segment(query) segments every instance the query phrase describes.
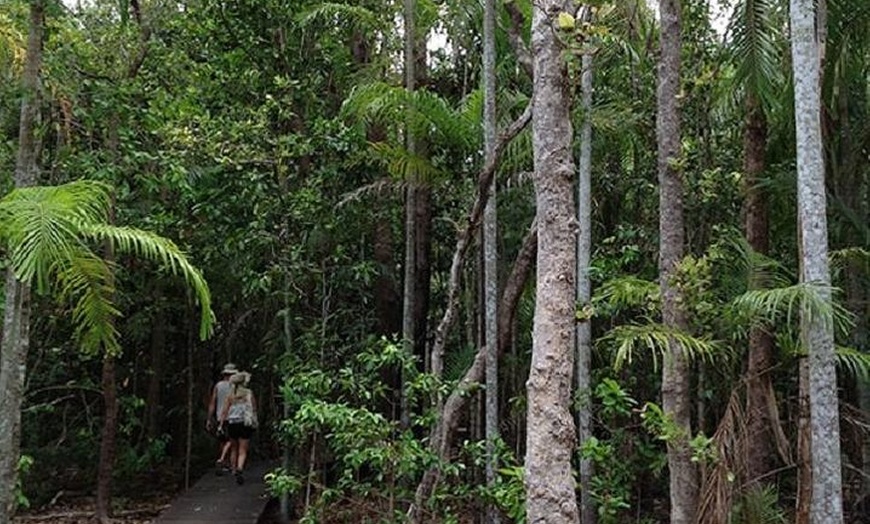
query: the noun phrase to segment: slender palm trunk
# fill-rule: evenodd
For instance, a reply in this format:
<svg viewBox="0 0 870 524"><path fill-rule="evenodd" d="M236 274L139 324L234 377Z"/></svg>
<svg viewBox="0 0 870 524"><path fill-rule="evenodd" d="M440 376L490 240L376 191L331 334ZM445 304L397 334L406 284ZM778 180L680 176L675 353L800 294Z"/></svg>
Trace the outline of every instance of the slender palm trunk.
<svg viewBox="0 0 870 524"><path fill-rule="evenodd" d="M687 327L681 290L671 281L684 254L683 184L679 165L682 157L680 115L678 99L680 90L681 12L680 0L660 0L661 51L658 75L657 98L657 129L660 206L659 228L660 232L660 256L659 265L663 324L682 331ZM698 471L691 459L689 440L691 436L691 410L690 365L680 346L672 340L662 366L662 400L664 412L678 429L678 434L668 442L668 462L670 478L671 524L694 524L697 508L698 486Z"/></svg>
<svg viewBox="0 0 870 524"><path fill-rule="evenodd" d="M484 212L483 240L484 266L485 343L486 348L485 429L487 458L486 463L486 484L492 489L495 485L498 464L495 454L495 442L499 438L498 351L498 279L497 220L497 177L494 176L488 188L489 196ZM496 140L496 97L495 0L485 0L484 6L483 71L484 115L483 125L485 162L493 160ZM490 504L486 511L486 524L497 524L501 521L497 508Z"/></svg>
<svg viewBox="0 0 870 524"><path fill-rule="evenodd" d="M3 326L3 337L0 343L0 425L0 524L9 524L14 512L14 490L17 480L17 470L20 451L21 413L29 345L30 289L16 278L9 269L6 276L5 303ZM39 90L44 28L45 5L43 0L31 0L30 5L29 31L22 84L22 98L14 181L16 187L34 186L37 178L39 149L39 140L36 132L39 116L40 95Z"/></svg>
<svg viewBox="0 0 870 524"><path fill-rule="evenodd" d="M578 162L577 217L579 226L576 264L577 276L576 303L582 308L591 301L590 267L592 244L591 182L592 170L592 132L591 117L593 97L593 56L589 53L584 53L581 59L581 106L584 116L580 131L580 150ZM578 397L581 400L576 413L578 440L581 447L592 435L592 399L590 370L591 366L592 342L591 319L585 317L576 324L576 346L575 379ZM591 491L591 483L594 472L592 460L581 459L580 466L581 501L580 512L582 524L595 524L597 513Z"/></svg>
<svg viewBox="0 0 870 524"><path fill-rule="evenodd" d="M821 127L819 29L813 0L791 0L792 59L794 75L798 189L798 223L800 243L801 282L819 285L818 291L823 301L831 303L826 210L825 173ZM814 524L842 524L843 518L839 417L832 320L821 315L811 313L806 306L801 314L801 338L809 360L809 389L812 459L812 487L811 520Z"/></svg>
<svg viewBox="0 0 870 524"><path fill-rule="evenodd" d="M576 436L570 409L575 345L575 322L576 238L573 184L575 168L572 152L571 102L563 46L554 29L555 19L566 7L563 2L549 0L536 3L532 20L533 100L533 149L538 228L537 286L534 318L532 360L528 379L527 442L525 465L525 485L527 520L530 524L579 522L572 465Z"/></svg>
<svg viewBox="0 0 870 524"><path fill-rule="evenodd" d="M415 236L417 229L416 177L412 173L408 180L405 195L405 248L404 271L403 314L402 334L404 351L408 355L413 355L415 351L415 343L417 338L415 312L416 271L417 265L415 260L416 250ZM415 0L404 0L404 44L405 88L412 93L415 88L415 14L416 4ZM402 377L400 419L404 428L410 425L410 406L404 386L406 377ZM410 155L416 151L414 134L411 129L411 115L409 109L408 122L406 128L406 147Z"/></svg>

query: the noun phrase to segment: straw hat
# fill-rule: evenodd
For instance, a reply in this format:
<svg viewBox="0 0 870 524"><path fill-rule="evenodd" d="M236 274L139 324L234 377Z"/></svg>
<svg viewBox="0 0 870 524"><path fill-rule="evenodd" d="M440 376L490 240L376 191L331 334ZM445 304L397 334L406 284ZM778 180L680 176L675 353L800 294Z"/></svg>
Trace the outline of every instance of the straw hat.
<svg viewBox="0 0 870 524"><path fill-rule="evenodd" d="M238 373L238 370L234 363L227 363L224 367L222 371L222 375L232 375Z"/></svg>

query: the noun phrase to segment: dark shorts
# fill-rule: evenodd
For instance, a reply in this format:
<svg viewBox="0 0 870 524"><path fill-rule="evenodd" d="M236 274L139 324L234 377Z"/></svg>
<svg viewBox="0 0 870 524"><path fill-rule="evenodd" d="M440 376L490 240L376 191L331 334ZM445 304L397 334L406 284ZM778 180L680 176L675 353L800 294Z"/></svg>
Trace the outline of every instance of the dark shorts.
<svg viewBox="0 0 870 524"><path fill-rule="evenodd" d="M228 431L229 438L234 439L250 439L254 432L254 428L246 426L242 423L228 423L227 427Z"/></svg>

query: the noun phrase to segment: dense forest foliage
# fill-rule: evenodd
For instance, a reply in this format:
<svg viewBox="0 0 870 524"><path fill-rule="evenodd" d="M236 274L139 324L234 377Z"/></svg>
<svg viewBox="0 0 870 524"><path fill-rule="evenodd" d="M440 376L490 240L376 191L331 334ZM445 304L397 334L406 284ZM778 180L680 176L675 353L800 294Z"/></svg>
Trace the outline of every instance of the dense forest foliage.
<svg viewBox="0 0 870 524"><path fill-rule="evenodd" d="M0 386L0 524L20 510L45 507L73 493L96 496L95 516L105 523L128 501L183 489L213 466L217 447L205 428L211 386L227 361L252 373L261 422L253 454L283 464L266 479L275 497L288 497L303 522L861 523L870 513L870 3L866 0L589 0L403 0L0 0L0 237L6 276Z"/></svg>

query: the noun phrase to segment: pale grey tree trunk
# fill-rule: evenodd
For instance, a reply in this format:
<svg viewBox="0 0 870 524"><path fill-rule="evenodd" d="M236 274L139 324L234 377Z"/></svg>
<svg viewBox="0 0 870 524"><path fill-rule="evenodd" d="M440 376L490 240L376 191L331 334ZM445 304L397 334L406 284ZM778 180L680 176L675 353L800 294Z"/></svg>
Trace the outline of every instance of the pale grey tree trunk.
<svg viewBox="0 0 870 524"><path fill-rule="evenodd" d="M797 431L797 454L798 458L797 487L795 514L795 524L811 524L812 476L812 457L810 412L809 385L809 370L808 359L801 357L798 368L799 376L798 410Z"/></svg>
<svg viewBox="0 0 870 524"><path fill-rule="evenodd" d="M568 10L567 3L554 0L545 0L534 3L531 33L533 69L533 158L538 227L538 241L536 303L534 317L532 358L528 381L527 448L525 463L525 487L527 520L530 524L579 522L571 460L575 447L576 435L570 410L575 340L574 311L576 270L576 225L573 183L575 168L572 151L571 101L562 41L559 37L556 20L560 12Z"/></svg>
<svg viewBox="0 0 870 524"><path fill-rule="evenodd" d="M818 38L814 0L791 0L790 6L792 63L793 62L798 196L798 222L800 245L801 283L817 284L824 302L831 303L826 212L825 171L821 130L820 69L821 48ZM842 488L838 399L832 322L817 314L811 314L805 306L801 313L801 339L809 360L809 388L812 460L812 479L811 522L815 524L837 524L843 522Z"/></svg>
<svg viewBox="0 0 870 524"><path fill-rule="evenodd" d="M14 489L17 479L17 469L20 451L21 407L23 400L27 358L29 346L30 288L16 278L9 269L6 276L5 303L3 326L3 337L0 343L0 425L0 524L10 524L14 510ZM45 6L43 0L31 0L30 6L29 30L22 83L22 98L14 181L16 187L34 186L37 178L39 147L37 128L39 117L40 95L39 91Z"/></svg>
<svg viewBox="0 0 870 524"><path fill-rule="evenodd" d="M405 194L405 242L403 304L403 345L406 356L415 354L416 324L415 312L416 260L416 244L415 240L416 224L416 177L412 174L408 179ZM410 92L414 92L416 83L415 60L415 0L404 0L404 49L405 87ZM406 377L402 376L401 384L401 422L404 428L410 426L410 407L404 385ZM406 130L406 147L409 153L413 154L415 150L415 139L410 120L410 108Z"/></svg>
<svg viewBox="0 0 870 524"><path fill-rule="evenodd" d="M591 188L592 166L592 129L591 120L593 97L593 58L591 53L584 53L581 58L581 110L584 114L580 130L580 147L578 163L577 215L578 225L576 302L581 309L589 304L591 299L591 286L589 269L592 249ZM576 409L578 443L582 446L592 435L591 417L592 405L591 379L590 374L592 346L591 319L584 315L582 320L576 323L576 352L575 379L579 404ZM580 462L580 483L581 487L580 514L582 524L592 524L596 522L597 513L591 493L591 481L594 473L592 461L583 458Z"/></svg>
<svg viewBox="0 0 870 524"><path fill-rule="evenodd" d="M499 437L498 354L498 282L497 217L497 177L493 176L488 188L489 197L484 212L483 225L485 333L486 355L485 422L486 452L487 456L485 469L487 486L494 487L498 465L495 453L495 442ZM485 163L490 162L494 159L496 140L496 97L495 0L485 0L484 5L483 34L483 65L482 69L484 101L483 127ZM498 509L489 503L486 510L486 523L497 524L501 521Z"/></svg>
<svg viewBox="0 0 870 524"><path fill-rule="evenodd" d="M681 39L680 18L681 7L679 0L660 0L661 46L657 91L657 129L660 208L659 226L660 236L660 254L659 264L662 301L662 318L665 326L685 331L687 324L682 305L681 290L671 281L684 254L683 181L679 165L681 158L681 133L679 104ZM680 346L673 339L662 363L662 401L664 412L679 431L668 442L667 452L670 480L671 524L694 524L697 508L698 486L698 471L691 458L689 443L691 436L691 410L690 365Z"/></svg>

